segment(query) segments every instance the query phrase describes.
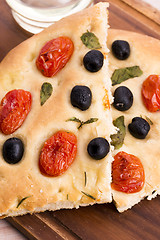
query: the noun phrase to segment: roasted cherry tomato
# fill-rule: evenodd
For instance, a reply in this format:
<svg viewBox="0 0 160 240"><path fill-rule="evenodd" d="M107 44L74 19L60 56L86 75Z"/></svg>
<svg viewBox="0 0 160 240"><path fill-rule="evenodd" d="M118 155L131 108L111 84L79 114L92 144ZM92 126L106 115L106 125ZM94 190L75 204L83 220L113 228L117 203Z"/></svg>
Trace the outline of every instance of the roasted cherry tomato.
<svg viewBox="0 0 160 240"><path fill-rule="evenodd" d="M43 75L47 77L51 77L53 76L61 70L66 64L69 60L73 52L74 48L73 42L72 42L70 38L62 36L55 39L53 39L46 43L41 50L39 55L36 61L36 65Z"/></svg>
<svg viewBox="0 0 160 240"><path fill-rule="evenodd" d="M59 131L56 133L50 138L45 142L40 154L39 163L40 170L43 174L54 177L58 176L62 174L67 170L74 160L76 156L77 150L77 140L76 136L72 133L67 132L63 131Z"/></svg>
<svg viewBox="0 0 160 240"><path fill-rule="evenodd" d="M112 188L115 190L127 193L134 193L138 192L142 189L144 185L145 177L143 166L140 160L135 156L122 151L115 155L114 160L112 166Z"/></svg>
<svg viewBox="0 0 160 240"><path fill-rule="evenodd" d="M143 101L147 109L151 112L155 112L159 110L160 110L160 75L151 75L143 82L142 86L142 90L141 90Z"/></svg>
<svg viewBox="0 0 160 240"><path fill-rule="evenodd" d="M19 89L20 90L13 90L7 93L3 99L2 100L0 106L0 129L3 133L7 135L12 133L18 129L22 124L26 118L31 108L32 99L31 97L31 93L27 91Z"/></svg>

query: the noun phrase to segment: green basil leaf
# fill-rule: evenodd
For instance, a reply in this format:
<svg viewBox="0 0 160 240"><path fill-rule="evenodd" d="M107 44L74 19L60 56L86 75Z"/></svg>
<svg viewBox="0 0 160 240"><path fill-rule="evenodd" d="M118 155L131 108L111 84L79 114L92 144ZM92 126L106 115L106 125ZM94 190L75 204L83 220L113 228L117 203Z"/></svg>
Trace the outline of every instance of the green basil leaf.
<svg viewBox="0 0 160 240"><path fill-rule="evenodd" d="M96 198L89 194L82 191L81 191L83 194L90 198L94 200L96 200Z"/></svg>
<svg viewBox="0 0 160 240"><path fill-rule="evenodd" d="M45 103L50 96L51 96L53 89L51 84L47 82L43 83L42 87L41 85L40 98L41 106Z"/></svg>
<svg viewBox="0 0 160 240"><path fill-rule="evenodd" d="M111 136L111 145L112 145L116 148L114 149L118 149L122 147L124 140L126 132L126 128L124 124L124 116L121 116L119 117L113 121L113 125L119 129L117 133L112 135Z"/></svg>
<svg viewBox="0 0 160 240"><path fill-rule="evenodd" d="M99 44L99 40L94 33L88 31L82 35L81 38L82 41L85 46L90 49L100 49L101 47L100 42Z"/></svg>
<svg viewBox="0 0 160 240"><path fill-rule="evenodd" d="M129 67L118 69L116 69L113 73L111 78L112 82L112 84L113 86L129 79L132 78L141 76L143 73L143 72L140 68L139 66L131 66L133 67Z"/></svg>
<svg viewBox="0 0 160 240"><path fill-rule="evenodd" d="M22 203L22 202L28 198L32 197L31 196L27 196L27 197L22 198L19 203L18 202L17 209Z"/></svg>

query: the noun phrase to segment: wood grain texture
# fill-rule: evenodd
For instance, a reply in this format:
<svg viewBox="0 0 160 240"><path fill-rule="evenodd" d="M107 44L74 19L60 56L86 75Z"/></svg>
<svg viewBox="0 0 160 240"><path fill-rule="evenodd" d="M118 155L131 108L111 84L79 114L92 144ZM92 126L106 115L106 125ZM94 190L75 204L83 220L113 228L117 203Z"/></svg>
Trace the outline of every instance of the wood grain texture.
<svg viewBox="0 0 160 240"><path fill-rule="evenodd" d="M150 4L149 4L142 0L121 0L123 1L130 5L132 7L139 11L159 24L160 24L160 11L154 7Z"/></svg>
<svg viewBox="0 0 160 240"><path fill-rule="evenodd" d="M9 218L8 221L10 222L21 231L30 239L47 240L54 239L63 240L98 240L96 239L105 240L107 239L112 240L145 240L159 240L160 232L160 227L159 229L160 221L160 206L159 208L160 201L160 197L150 201L145 200L140 203L136 205L131 209L121 214L117 212L113 204L96 205L89 207L82 207L76 211L76 209L70 210L63 210L52 212L48 212L37 214L31 216L27 215L20 217Z"/></svg>
<svg viewBox="0 0 160 240"><path fill-rule="evenodd" d="M63 240L61 239L70 240L107 240L105 239L114 240L160 240L160 197L158 197L151 201L145 200L131 209L121 214L117 212L113 204L95 205L91 207L82 207L77 210L63 210L52 212L47 212L38 214L21 216L21 217L8 218L7 221L9 222L24 234L28 239L47 240L53 239ZM109 12L109 19L111 28L114 28L128 30L146 34L160 39L160 26L156 23L120 0L109 0L110 4ZM4 0L1 0L0 29L1 29L0 44L0 61L7 53L11 49L30 36L16 24L11 15L9 8Z"/></svg>
<svg viewBox="0 0 160 240"><path fill-rule="evenodd" d="M136 10L120 0L108 0L109 4L110 2L109 13L109 20L111 28L114 28L119 29L132 31L141 33L160 39L160 25L154 22L150 19Z"/></svg>
<svg viewBox="0 0 160 240"><path fill-rule="evenodd" d="M26 39L31 35L22 30L14 20L11 14L10 8L8 6L5 1L6 0L1 0L0 5L0 28L1 32L0 37L0 62L8 52L13 48Z"/></svg>

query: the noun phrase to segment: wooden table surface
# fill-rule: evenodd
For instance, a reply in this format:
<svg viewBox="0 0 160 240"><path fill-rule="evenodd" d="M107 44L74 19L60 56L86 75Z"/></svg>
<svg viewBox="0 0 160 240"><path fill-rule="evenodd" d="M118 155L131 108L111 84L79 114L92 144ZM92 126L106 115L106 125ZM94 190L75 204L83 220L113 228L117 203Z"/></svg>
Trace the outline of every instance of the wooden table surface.
<svg viewBox="0 0 160 240"><path fill-rule="evenodd" d="M143 33L160 39L160 26L151 20L130 7L126 4L120 0L109 0L110 4L110 24L112 28L124 29ZM0 27L1 31L0 40L0 60L2 60L5 55L14 47L29 37L30 35L21 29L15 22L12 17L10 9L6 4L5 0L1 0L1 4L0 7L1 11L0 18ZM5 220L0 220L0 240L12 240L10 239L21 240L26 239L19 231L14 228ZM16 220L14 219L9 221L15 225ZM110 206L109 213L113 210L114 206ZM160 198L157 201L153 200L158 206ZM99 206L97 211L103 209L100 209L104 207ZM113 215L113 219L109 220L114 220L115 213ZM153 239L160 239L160 234L159 237ZM96 210L93 206L93 212ZM148 203L145 203L147 207ZM39 239L38 237L33 239ZM147 239L152 239L151 237ZM143 237L140 239L144 239ZM81 210L84 211L86 210ZM63 211L62 214L63 216Z"/></svg>

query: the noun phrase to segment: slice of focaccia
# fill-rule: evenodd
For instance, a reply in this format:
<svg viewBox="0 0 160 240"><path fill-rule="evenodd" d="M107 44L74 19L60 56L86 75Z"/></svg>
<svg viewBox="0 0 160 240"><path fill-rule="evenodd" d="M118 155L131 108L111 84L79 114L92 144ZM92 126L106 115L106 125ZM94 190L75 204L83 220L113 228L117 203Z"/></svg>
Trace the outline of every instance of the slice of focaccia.
<svg viewBox="0 0 160 240"><path fill-rule="evenodd" d="M107 34L107 3L100 3L90 8L61 20L39 34L32 37L18 46L9 53L0 64L0 98L2 99L0 109L0 143L1 147L0 168L0 217L12 216L48 210L55 210L63 208L72 208L97 203L112 202L110 185L111 179L111 164L112 158L110 150L110 136L114 131L110 109L111 94L110 90L111 84L108 71L108 50L106 46Z"/></svg>
<svg viewBox="0 0 160 240"><path fill-rule="evenodd" d="M144 35L125 31L115 30L110 30L109 33L108 46L110 50L109 59L109 63L110 75L112 79L114 100L113 107L113 118L115 125L119 130L119 135L113 137L112 142L115 145L116 149L114 153L115 160L113 164L112 177L113 177L112 190L113 198L119 211L121 212L131 207L146 197L150 200L158 194L160 193L160 114L159 110L160 102L160 69L159 65L160 61L160 41ZM118 42L114 41L122 40ZM121 41L127 41L127 43ZM129 51L128 43L130 47Z"/></svg>

